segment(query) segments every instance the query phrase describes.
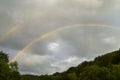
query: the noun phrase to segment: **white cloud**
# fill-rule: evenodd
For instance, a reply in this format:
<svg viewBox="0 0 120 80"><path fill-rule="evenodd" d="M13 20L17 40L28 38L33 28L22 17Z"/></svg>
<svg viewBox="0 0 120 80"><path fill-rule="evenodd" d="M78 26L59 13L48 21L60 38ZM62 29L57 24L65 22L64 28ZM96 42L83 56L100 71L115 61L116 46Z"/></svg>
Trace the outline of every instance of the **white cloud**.
<svg viewBox="0 0 120 80"><path fill-rule="evenodd" d="M61 72L66 70L72 66L76 66L83 61L87 60L87 58L82 58L74 56L70 56L72 57L68 57L68 58L57 61L56 61L52 63L51 62L51 67L53 67L58 69L60 69L55 71L57 72Z"/></svg>
<svg viewBox="0 0 120 80"><path fill-rule="evenodd" d="M68 62L66 63L72 63L78 60L78 59L80 59L75 56L71 56L73 57L70 57L64 61Z"/></svg>
<svg viewBox="0 0 120 80"><path fill-rule="evenodd" d="M51 42L53 43L49 43L48 46L48 48L49 50L54 52L55 50L55 52L58 51L59 51L59 45L60 47L59 43Z"/></svg>
<svg viewBox="0 0 120 80"><path fill-rule="evenodd" d="M106 43L111 44L115 44L117 41L118 40L114 37L108 37L106 38L105 38L102 40Z"/></svg>

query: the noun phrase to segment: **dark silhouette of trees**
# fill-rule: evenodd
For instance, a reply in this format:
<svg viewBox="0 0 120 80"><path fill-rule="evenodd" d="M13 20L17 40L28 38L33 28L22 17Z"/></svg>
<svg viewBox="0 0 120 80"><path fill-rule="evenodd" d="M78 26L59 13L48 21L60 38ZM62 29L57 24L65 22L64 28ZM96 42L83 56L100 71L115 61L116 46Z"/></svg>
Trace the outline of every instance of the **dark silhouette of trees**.
<svg viewBox="0 0 120 80"><path fill-rule="evenodd" d="M20 73L18 71L18 66L17 62L13 62L9 64L8 65L9 60L8 59L8 55L6 54L2 51L0 51L0 80L119 80L120 78L120 50L117 51L116 51L100 56L96 57L93 61L85 61L80 64L76 67L72 67L68 69L68 70L61 73L59 73L57 72L52 75L43 75L39 76L29 75L20 75Z"/></svg>
<svg viewBox="0 0 120 80"><path fill-rule="evenodd" d="M4 62L8 63L9 62L8 55L9 54L7 54L2 51L0 51L0 62Z"/></svg>
<svg viewBox="0 0 120 80"><path fill-rule="evenodd" d="M17 62L10 63L10 65L8 64L9 60L8 59L8 55L2 51L0 51L0 80L20 80L21 78L20 73L18 71L18 67Z"/></svg>
<svg viewBox="0 0 120 80"><path fill-rule="evenodd" d="M24 79L21 80L119 80L120 78L120 50L117 50L119 51L115 51L101 56L96 57L93 61L85 61L80 64L76 67L72 67L68 69L68 70L61 73L57 73L59 72L52 74L54 75L49 75L33 76L34 75L25 78L25 77L24 75Z"/></svg>
<svg viewBox="0 0 120 80"><path fill-rule="evenodd" d="M10 68L14 71L18 71L18 64L15 60L15 62L11 62L10 64Z"/></svg>

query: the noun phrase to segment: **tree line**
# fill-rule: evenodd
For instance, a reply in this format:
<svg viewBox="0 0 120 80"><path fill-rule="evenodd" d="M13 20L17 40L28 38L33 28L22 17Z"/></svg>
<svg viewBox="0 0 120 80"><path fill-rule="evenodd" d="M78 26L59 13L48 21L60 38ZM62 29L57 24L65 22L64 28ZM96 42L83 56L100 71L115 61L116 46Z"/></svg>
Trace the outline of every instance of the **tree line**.
<svg viewBox="0 0 120 80"><path fill-rule="evenodd" d="M51 75L39 75L41 76L35 75L20 75L19 71L18 70L18 66L17 62L15 62L8 64L9 60L8 59L8 55L6 54L2 51L0 53L0 80L119 80L120 78L120 50L118 50L116 51L102 55L95 58L94 60L90 61L85 61L81 63L76 67L72 67L65 71L60 73L58 72L55 73Z"/></svg>
<svg viewBox="0 0 120 80"><path fill-rule="evenodd" d="M18 66L17 62L13 62L9 64L8 63L9 61L8 56L5 52L1 51L0 52L0 80L21 80L21 78L20 74L18 70Z"/></svg>

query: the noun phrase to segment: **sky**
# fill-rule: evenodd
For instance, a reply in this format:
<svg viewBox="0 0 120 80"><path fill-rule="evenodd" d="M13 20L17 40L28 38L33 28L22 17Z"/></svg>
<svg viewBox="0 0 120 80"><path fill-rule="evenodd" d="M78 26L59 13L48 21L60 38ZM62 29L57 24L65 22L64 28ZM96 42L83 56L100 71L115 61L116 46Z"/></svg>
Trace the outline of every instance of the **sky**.
<svg viewBox="0 0 120 80"><path fill-rule="evenodd" d="M89 60L93 60L96 56L100 55L119 49L120 45L120 35L119 37L120 31L120 0L0 0L0 49L9 54L10 58L10 60L16 60L19 64L19 69L21 74L33 74L37 75L44 74L51 74L57 72L61 72L66 70L70 67L72 66L76 66L82 62L82 61ZM93 25L91 27L91 24L95 24Z"/></svg>

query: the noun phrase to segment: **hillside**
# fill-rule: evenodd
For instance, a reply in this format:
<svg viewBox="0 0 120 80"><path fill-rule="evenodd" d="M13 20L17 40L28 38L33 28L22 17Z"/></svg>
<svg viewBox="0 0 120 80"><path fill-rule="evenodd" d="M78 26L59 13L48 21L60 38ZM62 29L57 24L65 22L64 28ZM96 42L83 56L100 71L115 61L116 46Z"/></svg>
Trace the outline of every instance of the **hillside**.
<svg viewBox="0 0 120 80"><path fill-rule="evenodd" d="M52 75L43 75L39 76L29 75L23 75L21 76L22 80L120 80L120 50L118 50L116 51L102 55L97 57L92 61L85 61L80 64L76 67L72 67L68 69L68 70L61 73L59 73L57 72Z"/></svg>

